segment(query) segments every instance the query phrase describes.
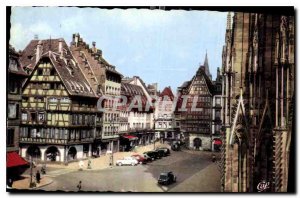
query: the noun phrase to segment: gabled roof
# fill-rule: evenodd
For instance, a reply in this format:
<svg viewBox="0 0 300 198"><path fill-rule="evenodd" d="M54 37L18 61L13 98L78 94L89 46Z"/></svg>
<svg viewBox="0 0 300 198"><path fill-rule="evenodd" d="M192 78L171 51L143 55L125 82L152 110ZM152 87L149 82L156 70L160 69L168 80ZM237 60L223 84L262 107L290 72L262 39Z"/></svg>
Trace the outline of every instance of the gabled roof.
<svg viewBox="0 0 300 198"><path fill-rule="evenodd" d="M191 82L192 81L186 81L178 88L185 88L189 86Z"/></svg>
<svg viewBox="0 0 300 198"><path fill-rule="evenodd" d="M8 72L12 74L20 75L25 77L29 75L24 71L24 70L21 65L20 61L19 60L20 54L17 52L15 50L10 44L9 46L9 59L13 59L17 62L14 63L16 63L15 67L12 67L10 62L9 64L8 67Z"/></svg>
<svg viewBox="0 0 300 198"><path fill-rule="evenodd" d="M121 82L121 95L127 97L127 103L126 107L128 107L132 102L135 96L139 96L141 97L142 107L144 110L146 107L146 103L147 105L148 100L144 91L142 87L137 85L132 84L123 82ZM152 108L151 106L149 110L153 110L153 106Z"/></svg>
<svg viewBox="0 0 300 198"><path fill-rule="evenodd" d="M128 83L121 82L121 94L124 95L133 96L138 95L145 96L145 94L143 90L140 86L136 85L135 85Z"/></svg>
<svg viewBox="0 0 300 198"><path fill-rule="evenodd" d="M59 48L58 50L59 44L59 39L47 39L45 40L31 40L30 42L21 53L20 61L23 67L31 69L35 66L36 58L36 51L38 43L41 42L42 46L42 54L46 53L46 52L50 51L54 52L59 53ZM63 42L63 47L64 49L68 49L68 47L64 40L62 38ZM66 56L70 56L70 53L66 55Z"/></svg>
<svg viewBox="0 0 300 198"><path fill-rule="evenodd" d="M115 66L114 66L110 64L103 58L102 51L98 49L94 46L91 49L89 46L83 39L78 32L77 34L73 34L73 40L71 43L71 47L72 51L77 50L77 48L84 48L88 53L90 57L90 60L93 59L92 69L95 70L96 67L100 67L106 71L106 72L110 72L119 75L122 79L123 75L121 73L116 70ZM97 43L93 42L93 46L94 45ZM96 75L98 74L96 73L98 72L94 71ZM78 59L78 56L74 57ZM74 38L77 37L77 39Z"/></svg>
<svg viewBox="0 0 300 198"><path fill-rule="evenodd" d="M34 40L30 42L22 53L22 60L23 65L31 68L32 70L31 75L38 64L43 61L50 61L56 70L59 76L66 88L69 94L73 96L93 97L97 98L97 96L91 87L76 63L74 58L70 52L68 46L62 38L62 42L64 53L62 58L60 57L60 53L58 53L58 49L59 39L52 39L50 40L41 40L43 45L42 50L41 57L39 58L37 63L35 63L36 59L36 54L35 50L37 43L38 45L38 40ZM32 59L28 59L28 55L30 57L35 57Z"/></svg>
<svg viewBox="0 0 300 198"><path fill-rule="evenodd" d="M211 80L207 75L203 68L204 67L200 67L197 72L196 74L193 78L192 80L195 80L193 79L197 77L196 76L201 75L204 77L206 83L211 94L213 94L214 88L213 84Z"/></svg>
<svg viewBox="0 0 300 198"><path fill-rule="evenodd" d="M168 96L170 99L171 100L173 101L174 97L173 93L170 87L165 87L164 89L159 96L160 97Z"/></svg>

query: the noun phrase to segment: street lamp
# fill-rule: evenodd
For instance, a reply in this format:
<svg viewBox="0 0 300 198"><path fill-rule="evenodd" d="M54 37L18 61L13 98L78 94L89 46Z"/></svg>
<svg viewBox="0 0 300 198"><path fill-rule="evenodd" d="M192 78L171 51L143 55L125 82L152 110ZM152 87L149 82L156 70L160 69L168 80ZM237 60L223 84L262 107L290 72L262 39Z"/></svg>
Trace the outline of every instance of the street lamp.
<svg viewBox="0 0 300 198"><path fill-rule="evenodd" d="M113 144L110 149L111 150L111 154L110 163L112 167L114 162L113 155L113 150L112 146L113 148ZM115 118L111 118L110 121L110 125L112 128L113 134L115 131L114 130L114 126Z"/></svg>
<svg viewBox="0 0 300 198"><path fill-rule="evenodd" d="M30 154L31 161L30 159L30 181L29 188L31 188L35 187L35 183L32 181L33 173L33 158Z"/></svg>

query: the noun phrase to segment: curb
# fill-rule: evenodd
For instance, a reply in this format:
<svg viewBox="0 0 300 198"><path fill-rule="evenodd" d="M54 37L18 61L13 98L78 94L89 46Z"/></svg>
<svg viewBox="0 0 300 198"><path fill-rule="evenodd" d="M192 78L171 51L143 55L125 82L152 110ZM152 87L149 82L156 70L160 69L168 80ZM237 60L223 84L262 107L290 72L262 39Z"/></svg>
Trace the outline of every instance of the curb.
<svg viewBox="0 0 300 198"><path fill-rule="evenodd" d="M44 187L53 183L53 181L51 178L50 181L47 183L37 187L31 188L28 189L30 190L34 190Z"/></svg>

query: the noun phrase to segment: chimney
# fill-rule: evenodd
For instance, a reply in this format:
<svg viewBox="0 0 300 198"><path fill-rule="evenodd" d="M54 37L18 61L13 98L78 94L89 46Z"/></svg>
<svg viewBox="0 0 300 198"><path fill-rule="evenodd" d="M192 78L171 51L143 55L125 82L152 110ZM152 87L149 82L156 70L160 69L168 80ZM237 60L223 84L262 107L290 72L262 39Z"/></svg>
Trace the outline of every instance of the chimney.
<svg viewBox="0 0 300 198"><path fill-rule="evenodd" d="M43 41L39 40L37 45L36 54L36 64L38 62L42 53L42 42Z"/></svg>
<svg viewBox="0 0 300 198"><path fill-rule="evenodd" d="M93 53L96 53L97 51L96 46L96 42L94 40L92 43L92 49Z"/></svg>
<svg viewBox="0 0 300 198"><path fill-rule="evenodd" d="M75 46L78 47L79 41L80 36L78 32L75 36Z"/></svg>
<svg viewBox="0 0 300 198"><path fill-rule="evenodd" d="M60 54L60 58L63 58L63 41L61 37L59 40L59 45L58 49Z"/></svg>
<svg viewBox="0 0 300 198"><path fill-rule="evenodd" d="M137 86L137 76L133 76L135 86L136 84Z"/></svg>
<svg viewBox="0 0 300 198"><path fill-rule="evenodd" d="M220 70L218 66L217 69L217 76L220 76Z"/></svg>

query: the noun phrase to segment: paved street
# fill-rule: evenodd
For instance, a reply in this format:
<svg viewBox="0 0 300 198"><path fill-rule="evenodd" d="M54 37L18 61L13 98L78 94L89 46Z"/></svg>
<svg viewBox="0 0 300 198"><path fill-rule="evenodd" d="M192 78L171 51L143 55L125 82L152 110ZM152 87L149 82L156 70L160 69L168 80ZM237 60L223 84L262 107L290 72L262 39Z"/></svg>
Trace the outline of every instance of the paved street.
<svg viewBox="0 0 300 198"><path fill-rule="evenodd" d="M93 170L75 171L60 175L53 178L53 183L42 188L44 190L52 190L77 191L77 185L80 180L82 181L82 191L106 191L125 192L129 191L134 192L220 192L220 175L216 164L211 162L211 153L209 153L198 151L181 151L179 152L172 152L170 156L153 162L146 165L114 167L101 170ZM177 182L168 186L161 186L157 184L157 178L162 171L173 171L177 178Z"/></svg>

